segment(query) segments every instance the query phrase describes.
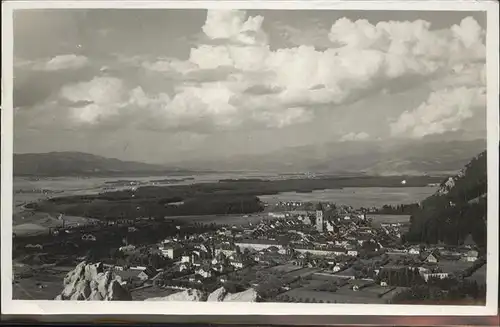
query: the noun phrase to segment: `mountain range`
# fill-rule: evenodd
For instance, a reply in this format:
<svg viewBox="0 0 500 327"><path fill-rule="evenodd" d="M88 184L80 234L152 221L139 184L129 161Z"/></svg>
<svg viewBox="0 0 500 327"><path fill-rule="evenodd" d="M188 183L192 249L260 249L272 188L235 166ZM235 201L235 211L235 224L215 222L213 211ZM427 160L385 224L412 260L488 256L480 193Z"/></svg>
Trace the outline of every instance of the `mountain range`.
<svg viewBox="0 0 500 327"><path fill-rule="evenodd" d="M47 153L36 153L14 154L13 163L14 176L57 176L94 175L101 176L128 175L132 174L139 175L157 175L169 173L177 173L181 171L177 169L168 169L164 166L130 161L123 161L118 159L108 158L91 154L78 152L51 152Z"/></svg>
<svg viewBox="0 0 500 327"><path fill-rule="evenodd" d="M241 155L228 156L222 159L176 162L177 166L195 170L202 168L206 169L290 172L308 172L332 174L341 173L348 173L374 175L409 175L438 174L449 175L459 170L473 157L486 148L486 141L482 139L456 141L455 140L443 141L432 140L416 142L383 142L379 141L349 142L338 142L287 148L270 153L263 154Z"/></svg>
<svg viewBox="0 0 500 327"><path fill-rule="evenodd" d="M470 159L486 148L486 141L479 139L466 141L427 141L408 143L390 143L377 141L355 142L341 142L286 148L271 153L261 154L247 154L227 156L223 158L182 161L166 164L152 164L108 158L86 153L72 152L29 153L14 155L14 175L47 176L96 175L149 175L174 174L210 171L258 171L288 173L309 172L325 174L385 175L449 175L461 169Z"/></svg>

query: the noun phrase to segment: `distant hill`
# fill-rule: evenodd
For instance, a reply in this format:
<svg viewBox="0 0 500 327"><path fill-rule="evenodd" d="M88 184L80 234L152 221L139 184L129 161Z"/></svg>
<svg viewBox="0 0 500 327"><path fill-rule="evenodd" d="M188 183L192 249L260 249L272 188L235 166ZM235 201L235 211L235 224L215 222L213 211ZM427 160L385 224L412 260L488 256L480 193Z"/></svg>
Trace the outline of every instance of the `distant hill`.
<svg viewBox="0 0 500 327"><path fill-rule="evenodd" d="M377 141L349 142L333 142L323 144L284 148L273 153L245 155L234 155L223 159L201 160L197 162L181 162L177 165L193 169L206 168L216 168L220 170L257 170L283 172L309 172L331 174L347 174L352 173L366 175L421 175L426 174L449 175L459 170L474 156L480 151L486 148L486 141L482 139L476 140L458 141L450 140L445 141L427 140L396 142Z"/></svg>
<svg viewBox="0 0 500 327"><path fill-rule="evenodd" d="M98 156L86 153L76 152L52 152L48 153L38 153L14 154L13 163L14 176L70 176L101 175L105 176L116 175L141 175L145 174L154 175L159 175L165 173L169 173L180 172L180 170L170 169L170 170L163 166L136 162L126 161Z"/></svg>
<svg viewBox="0 0 500 327"><path fill-rule="evenodd" d="M436 244L440 242L455 245L463 243L466 238L471 234L475 243L483 249L486 245L487 194L487 185L486 152L482 152L471 160L458 174L443 181L436 193L422 201L419 209L412 215L410 229L406 237L406 241L423 243Z"/></svg>

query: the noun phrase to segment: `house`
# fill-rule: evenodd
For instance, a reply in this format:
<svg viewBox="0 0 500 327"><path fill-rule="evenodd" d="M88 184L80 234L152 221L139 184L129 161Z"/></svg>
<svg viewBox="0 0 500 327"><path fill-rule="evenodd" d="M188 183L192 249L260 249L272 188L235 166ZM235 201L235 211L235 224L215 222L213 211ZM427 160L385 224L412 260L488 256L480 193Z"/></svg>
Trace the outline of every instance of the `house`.
<svg viewBox="0 0 500 327"><path fill-rule="evenodd" d="M355 257L358 256L358 251L356 249L352 249L347 251L347 255Z"/></svg>
<svg viewBox="0 0 500 327"><path fill-rule="evenodd" d="M212 262L213 265L220 264L227 264L228 262L228 260L225 254L224 256L224 253L220 252L219 253L215 255L211 262Z"/></svg>
<svg viewBox="0 0 500 327"><path fill-rule="evenodd" d="M162 244L159 248L160 251L163 256L167 258L175 260L182 256L182 250L179 246L170 244Z"/></svg>
<svg viewBox="0 0 500 327"><path fill-rule="evenodd" d="M122 271L124 270L123 266L120 266L109 264L104 263L103 266L107 269L113 270L116 271Z"/></svg>
<svg viewBox="0 0 500 327"><path fill-rule="evenodd" d="M141 271L137 276L141 281L145 281L151 279L155 276L157 275L158 271L154 268L150 266L147 266L145 270Z"/></svg>
<svg viewBox="0 0 500 327"><path fill-rule="evenodd" d="M424 273L422 276L426 282L431 278L435 278L442 279L448 278L450 277L450 273L444 272L435 272L433 273Z"/></svg>
<svg viewBox="0 0 500 327"><path fill-rule="evenodd" d="M191 269L191 265L190 264L185 262L181 262L178 267L178 268L180 272L185 271L189 271Z"/></svg>
<svg viewBox="0 0 500 327"><path fill-rule="evenodd" d="M138 271L143 271L147 269L147 267L143 266L133 266L128 269L132 270L136 270L134 271L140 270Z"/></svg>
<svg viewBox="0 0 500 327"><path fill-rule="evenodd" d="M478 255L479 255L478 251L474 250L468 250L463 257L465 261L470 262L474 262L478 259Z"/></svg>
<svg viewBox="0 0 500 327"><path fill-rule="evenodd" d="M198 268L195 273L203 277L204 278L208 278L212 277L212 270L210 266L207 265L202 267Z"/></svg>
<svg viewBox="0 0 500 327"><path fill-rule="evenodd" d="M328 249L332 254L337 255L345 255L347 251L346 250L345 248L341 247L332 247Z"/></svg>
<svg viewBox="0 0 500 327"><path fill-rule="evenodd" d="M215 255L223 254L226 256L230 256L236 253L236 247L228 245L223 245L225 246L221 246L215 249Z"/></svg>
<svg viewBox="0 0 500 327"><path fill-rule="evenodd" d="M230 265L237 269L240 269L244 267L245 263L242 257L240 256L235 256L230 259Z"/></svg>
<svg viewBox="0 0 500 327"><path fill-rule="evenodd" d="M425 274L426 274L430 273L430 269L423 267L418 267L419 274L422 276Z"/></svg>
<svg viewBox="0 0 500 327"><path fill-rule="evenodd" d="M312 225L312 222L310 218L311 217L305 216L302 222L304 223L302 224L308 225Z"/></svg>
<svg viewBox="0 0 500 327"><path fill-rule="evenodd" d="M191 255L182 255L181 260L182 263L190 263L192 262L192 258Z"/></svg>
<svg viewBox="0 0 500 327"><path fill-rule="evenodd" d="M119 248L119 251L123 253L129 253L135 250L137 248L133 245L125 245L127 246L123 246Z"/></svg>
<svg viewBox="0 0 500 327"><path fill-rule="evenodd" d="M416 255L420 255L420 248L415 246L411 247L408 251L409 254Z"/></svg>
<svg viewBox="0 0 500 327"><path fill-rule="evenodd" d="M437 251L435 251L427 255L427 257L425 259L426 262L431 263L437 263L439 260L439 255Z"/></svg>
<svg viewBox="0 0 500 327"><path fill-rule="evenodd" d="M336 228L336 227L335 223L330 220L327 220L326 223L326 228L328 232L334 232Z"/></svg>
<svg viewBox="0 0 500 327"><path fill-rule="evenodd" d="M244 239L246 240L241 240L237 242L235 242L235 245L239 247L242 251L248 248L249 250L260 251L274 246L278 248L278 249L282 249L285 247L278 242L279 241L268 239Z"/></svg>
<svg viewBox="0 0 500 327"><path fill-rule="evenodd" d="M81 240L84 241L96 241L96 237L94 235L90 234L84 234L83 236L82 234Z"/></svg>

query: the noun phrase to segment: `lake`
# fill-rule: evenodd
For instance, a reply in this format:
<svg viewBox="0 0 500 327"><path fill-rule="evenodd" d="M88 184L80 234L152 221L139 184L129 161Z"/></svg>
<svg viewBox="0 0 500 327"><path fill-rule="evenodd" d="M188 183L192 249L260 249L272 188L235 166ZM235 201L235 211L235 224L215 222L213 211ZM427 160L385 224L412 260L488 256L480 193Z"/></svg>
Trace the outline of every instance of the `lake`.
<svg viewBox="0 0 500 327"><path fill-rule="evenodd" d="M437 187L353 187L355 188L333 189L319 190L308 193L289 192L285 192L273 195L263 195L258 197L263 201L272 205L282 201L320 202L332 202L352 206L356 208L363 207L380 207L385 204L395 205L402 204L409 204L419 202L436 192Z"/></svg>

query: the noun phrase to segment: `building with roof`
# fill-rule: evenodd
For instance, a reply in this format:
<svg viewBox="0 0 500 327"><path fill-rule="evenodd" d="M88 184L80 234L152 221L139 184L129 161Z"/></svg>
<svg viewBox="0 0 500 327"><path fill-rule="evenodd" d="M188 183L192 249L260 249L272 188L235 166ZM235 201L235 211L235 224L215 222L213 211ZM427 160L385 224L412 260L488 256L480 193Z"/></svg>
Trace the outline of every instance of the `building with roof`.
<svg viewBox="0 0 500 327"><path fill-rule="evenodd" d="M257 251L260 251L274 246L278 248L280 250L284 249L284 246L277 241L276 240L264 239L244 239L236 242L235 241L235 245L239 247L242 252L245 248L246 249Z"/></svg>
<svg viewBox="0 0 500 327"><path fill-rule="evenodd" d="M147 266L145 270L141 271L137 276L141 281L143 281L151 279L158 274L158 271L154 268L150 266Z"/></svg>
<svg viewBox="0 0 500 327"><path fill-rule="evenodd" d="M478 251L474 250L470 249L472 250L467 251L462 257L463 260L469 262L473 262L477 261L479 255Z"/></svg>
<svg viewBox="0 0 500 327"><path fill-rule="evenodd" d="M437 251L433 251L426 256L425 261L429 263L437 263L439 260L439 253Z"/></svg>
<svg viewBox="0 0 500 327"><path fill-rule="evenodd" d="M162 244L159 248L160 251L163 256L174 260L180 258L183 252L181 247L174 244Z"/></svg>

